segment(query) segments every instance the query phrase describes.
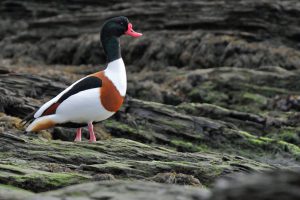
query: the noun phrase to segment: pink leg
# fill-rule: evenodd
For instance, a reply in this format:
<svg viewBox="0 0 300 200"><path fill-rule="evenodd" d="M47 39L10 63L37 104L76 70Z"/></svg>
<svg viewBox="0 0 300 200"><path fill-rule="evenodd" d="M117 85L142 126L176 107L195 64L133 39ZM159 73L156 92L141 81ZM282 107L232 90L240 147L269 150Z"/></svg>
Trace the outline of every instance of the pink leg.
<svg viewBox="0 0 300 200"><path fill-rule="evenodd" d="M96 138L93 130L93 126L92 122L89 122L88 124L88 128L90 135L90 140L88 141L92 142L96 142Z"/></svg>
<svg viewBox="0 0 300 200"><path fill-rule="evenodd" d="M81 128L78 128L76 134L76 136L74 141L76 142L80 142L81 140Z"/></svg>

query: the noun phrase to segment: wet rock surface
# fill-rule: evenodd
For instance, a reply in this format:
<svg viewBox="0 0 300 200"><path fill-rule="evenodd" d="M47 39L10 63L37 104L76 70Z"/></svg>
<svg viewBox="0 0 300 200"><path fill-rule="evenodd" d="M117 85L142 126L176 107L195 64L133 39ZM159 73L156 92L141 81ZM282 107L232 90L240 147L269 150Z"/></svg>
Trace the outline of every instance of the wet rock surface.
<svg viewBox="0 0 300 200"><path fill-rule="evenodd" d="M286 199L295 200L299 198L300 194L298 189L299 185L299 171L279 171L275 172L270 172L262 174L258 174L247 176L237 176L237 178L233 180L227 180L223 179L217 182L215 189L213 190L211 199L219 200L224 199L233 199L231 200L240 199L273 199L277 200Z"/></svg>
<svg viewBox="0 0 300 200"><path fill-rule="evenodd" d="M35 0L25 1L13 0L15 1L3 1L0 5L3 20L1 20L2 27L1 36L5 39L0 42L1 57L30 62L41 62L51 64L97 64L105 62L103 52L99 50L99 34L100 24L109 17L117 15L124 15L129 17L138 29L143 31L146 36L133 42L128 38L123 40L123 46L128 46L122 51L127 64L134 63L136 71L142 68L161 69L167 66L201 68L228 66L250 68L258 68L262 66L281 66L287 69L299 69L299 54L298 50L299 34L299 26L298 19L300 11L299 3L295 0L271 0L261 1L257 0L227 1L218 0L210 1L196 1L182 2L166 0L162 2L154 1L141 2L133 0L127 2L117 1L110 3L103 3L92 0L84 1L73 1L63 4L54 0L43 3Z"/></svg>
<svg viewBox="0 0 300 200"><path fill-rule="evenodd" d="M167 175L158 173L165 172L174 173L174 177L179 180L185 178L191 181L185 181L186 184L194 185L196 178L202 181L205 185L210 185L217 177L236 172L251 172L272 169L271 166L244 158L237 158L233 156L216 153L184 153L157 146L151 146L130 140L124 139L115 139L105 140L92 144L85 142L79 143L56 141L44 141L41 139L7 133L1 133L1 163L0 168L3 173L0 176L0 181L4 184L10 184L18 187L36 192L46 191L62 187L68 185L100 179L108 180L119 179L145 180L148 179L159 182ZM181 180L181 184L185 183Z"/></svg>
<svg viewBox="0 0 300 200"><path fill-rule="evenodd" d="M101 2L92 0L63 2L54 0L42 3L36 0L23 1L13 0L0 2L0 163L0 199L92 199L199 199L210 200L233 199L299 199L299 186L300 132L299 109L300 81L299 24L300 4L294 0L193 1L186 2L168 1L128 1ZM87 140L87 129L82 130L85 140L81 143L73 143L75 129L58 127L35 134L24 135L24 128L20 123L23 118L78 79L105 67L105 58L99 44L99 31L104 20L114 15L125 15L133 22L135 29L144 33L143 37L136 39L121 37L122 54L128 70L128 93L122 109L110 119L96 125L95 130L98 142L91 145Z"/></svg>

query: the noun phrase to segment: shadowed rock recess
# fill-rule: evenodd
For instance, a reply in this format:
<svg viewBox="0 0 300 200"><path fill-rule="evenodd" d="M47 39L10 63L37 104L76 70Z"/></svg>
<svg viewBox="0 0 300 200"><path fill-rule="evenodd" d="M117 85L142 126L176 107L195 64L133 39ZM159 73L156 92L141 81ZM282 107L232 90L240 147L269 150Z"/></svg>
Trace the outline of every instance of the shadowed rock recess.
<svg viewBox="0 0 300 200"><path fill-rule="evenodd" d="M177 199L206 200L265 199L280 200L300 199L299 187L300 133L300 23L300 3L295 0L248 0L232 1L228 0L154 1L122 1L104 2L92 0L63 2L56 0L51 0L43 3L37 0L6 0L0 2L0 185L0 199L58 199ZM72 143L76 130L58 127L34 134L24 135L24 128L20 123L23 118L78 79L105 67L105 58L99 43L99 31L106 18L118 15L128 16L137 31L143 32L143 37L136 39L125 37L121 38L122 54L128 70L128 90L125 102L120 111L110 119L96 125L95 130L99 142L91 144L85 139L80 143ZM89 133L84 128L83 133L86 139Z"/></svg>

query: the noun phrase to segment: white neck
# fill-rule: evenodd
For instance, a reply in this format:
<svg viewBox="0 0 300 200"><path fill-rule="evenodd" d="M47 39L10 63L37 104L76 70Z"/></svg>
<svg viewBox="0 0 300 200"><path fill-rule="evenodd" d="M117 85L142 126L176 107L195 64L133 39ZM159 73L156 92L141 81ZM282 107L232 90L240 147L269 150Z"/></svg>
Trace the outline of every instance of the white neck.
<svg viewBox="0 0 300 200"><path fill-rule="evenodd" d="M109 63L107 67L104 71L105 72L105 76L111 80L118 90L121 95L121 96L125 96L127 87L127 82L126 71L124 63L122 58L120 58L118 59L113 61Z"/></svg>

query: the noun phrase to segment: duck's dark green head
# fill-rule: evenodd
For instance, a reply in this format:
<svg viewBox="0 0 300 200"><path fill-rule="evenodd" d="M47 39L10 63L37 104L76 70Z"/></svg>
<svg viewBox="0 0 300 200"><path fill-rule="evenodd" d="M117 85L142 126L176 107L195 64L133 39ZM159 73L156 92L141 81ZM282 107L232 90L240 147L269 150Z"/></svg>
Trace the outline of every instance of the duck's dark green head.
<svg viewBox="0 0 300 200"><path fill-rule="evenodd" d="M110 36L115 37L119 37L123 35L124 34L129 35L133 37L139 37L143 35L140 33L135 32L132 27L132 25L129 21L127 17L121 16L118 17L115 17L110 19L105 22L102 28L101 35L105 37L109 37Z"/></svg>
<svg viewBox="0 0 300 200"><path fill-rule="evenodd" d="M125 34L125 35L129 35L133 37L138 37L142 36L142 34L134 31L132 28L132 25L127 18L123 16L118 16L120 17L115 17L110 19L105 22L102 28L101 33L101 42L105 53L107 57L107 62L110 62L117 59L121 58L121 55L119 41L119 37Z"/></svg>

